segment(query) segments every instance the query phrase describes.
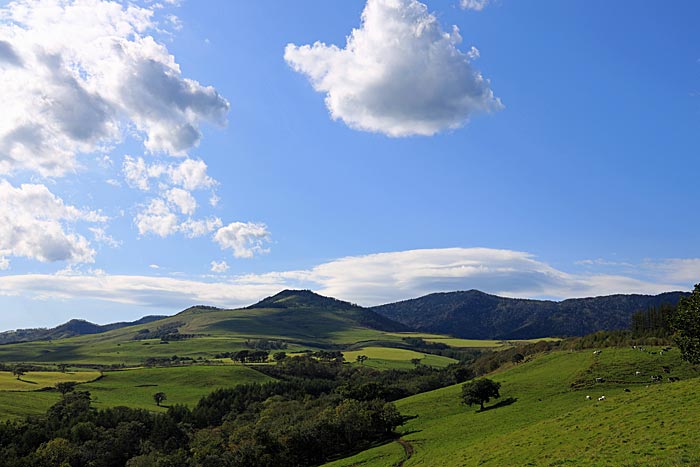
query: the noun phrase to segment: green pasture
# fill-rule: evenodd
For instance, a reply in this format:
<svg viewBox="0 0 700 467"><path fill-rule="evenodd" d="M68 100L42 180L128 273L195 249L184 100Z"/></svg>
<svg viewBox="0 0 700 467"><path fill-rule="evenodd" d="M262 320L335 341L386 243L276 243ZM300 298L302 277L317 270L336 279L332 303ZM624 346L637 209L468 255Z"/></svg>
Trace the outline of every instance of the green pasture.
<svg viewBox="0 0 700 467"><path fill-rule="evenodd" d="M216 354L246 349L244 343L248 337L202 337L173 341L163 343L158 339L114 341L112 338L104 340L97 335L93 335L50 341L33 342L0 346L0 361L11 362L56 363L107 365L120 364L131 366L140 364L150 357L170 358L174 355L204 360L213 359ZM287 351L294 352L307 347L289 343Z"/></svg>
<svg viewBox="0 0 700 467"><path fill-rule="evenodd" d="M183 404L192 407L202 398L216 389L234 386L247 383L262 383L272 379L248 367L241 365L215 365L213 366L192 366L161 368L139 368L114 371L105 371L103 377L96 381L79 384L75 390L90 391L93 402L93 407L100 408L119 406L165 411L171 404ZM0 420L16 418L28 415L40 415L61 398L60 393L53 391L16 392L0 391ZM164 392L168 398L159 409L153 400L153 395L157 392ZM94 380L100 373L86 371L75 373L87 381L90 374ZM31 372L24 376L30 378L37 373ZM74 376L63 380L77 380Z"/></svg>
<svg viewBox="0 0 700 467"><path fill-rule="evenodd" d="M18 379L10 372L0 371L0 391L34 391L46 388L53 388L56 383L72 381L81 383L94 380L100 376L100 372L96 371L59 372L37 371L29 371Z"/></svg>
<svg viewBox="0 0 700 467"><path fill-rule="evenodd" d="M405 450L395 442L371 449L354 456L328 464L332 466L473 466L529 465L534 466L658 466L699 465L700 431L694 429L700 422L700 390L697 377L674 383L640 384L602 384L577 390L570 386L590 369L608 379L621 372L627 375L655 356L626 349L605 349L598 357L589 352L553 352L493 376L494 380L501 382L501 402L513 397L514 402L479 413L476 407L467 407L460 403L461 384L399 400L396 405L404 415L416 416L401 427L403 438L414 450L407 460ZM672 373L690 376L695 374L691 367L681 362ZM655 372L662 367L659 361L647 369ZM487 408L499 402L498 398L487 404ZM606 395L606 401L597 401L601 395Z"/></svg>
<svg viewBox="0 0 700 467"><path fill-rule="evenodd" d="M464 348L472 348L496 350L513 347L519 345L536 343L542 341L552 342L562 340L558 338L527 339L521 340L495 340L473 339L467 339L447 337L431 337L423 339L427 342L436 343L441 343L451 347Z"/></svg>
<svg viewBox="0 0 700 467"><path fill-rule="evenodd" d="M456 360L446 357L428 354L405 349L380 347L374 347L370 346L356 350L343 352L345 360L349 362L355 362L358 355L366 355L368 358L363 365L381 369L398 368L413 368L415 365L410 361L413 359L419 359L421 364L438 367L445 367L452 363L456 363Z"/></svg>
<svg viewBox="0 0 700 467"><path fill-rule="evenodd" d="M77 386L81 390L86 390L91 393L94 408L103 408L123 405L134 408L142 408L150 410L159 410L152 397L155 392L164 392L167 397L160 410L165 410L169 405L182 404L192 407L203 397L217 389L249 383L262 383L272 379L248 367L241 365L216 365L214 366L191 366L164 368L140 368L105 372L104 377L97 381Z"/></svg>
<svg viewBox="0 0 700 467"><path fill-rule="evenodd" d="M61 396L57 391L42 391L34 392L24 391L20 392L6 391L0 391L0 422L5 420L20 419L29 416L40 416L45 414L50 407L60 400Z"/></svg>

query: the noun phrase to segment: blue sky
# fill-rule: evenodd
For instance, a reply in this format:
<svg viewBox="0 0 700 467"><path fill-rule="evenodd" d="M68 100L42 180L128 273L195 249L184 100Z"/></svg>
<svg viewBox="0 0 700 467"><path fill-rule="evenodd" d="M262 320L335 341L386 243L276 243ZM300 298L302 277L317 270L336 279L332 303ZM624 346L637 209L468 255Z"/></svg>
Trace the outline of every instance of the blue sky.
<svg viewBox="0 0 700 467"><path fill-rule="evenodd" d="M76 317L103 323L158 313L171 314L197 302L235 308L286 288L301 287L371 306L437 291L477 288L506 296L560 298L617 293L648 293L691 288L700 276L699 226L692 202L699 198L700 57L697 2L570 1L452 0L418 2L414 0L140 2L24 0L0 5L0 92L4 110L0 124L0 329L52 325Z"/></svg>

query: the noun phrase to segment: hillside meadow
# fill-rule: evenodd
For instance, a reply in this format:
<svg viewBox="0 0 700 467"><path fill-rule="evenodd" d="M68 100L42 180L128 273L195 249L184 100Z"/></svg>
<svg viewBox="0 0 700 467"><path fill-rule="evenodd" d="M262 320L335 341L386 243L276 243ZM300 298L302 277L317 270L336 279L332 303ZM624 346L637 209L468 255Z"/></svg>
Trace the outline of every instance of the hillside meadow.
<svg viewBox="0 0 700 467"><path fill-rule="evenodd" d="M606 349L597 357L590 352L553 352L494 375L492 379L501 383L501 399L492 400L483 413L462 404L460 398L461 384L403 399L395 403L402 414L412 417L400 429L402 440L370 449L354 456L327 464L328 467L391 466L490 466L519 465L552 466L655 466L698 465L700 457L696 447L700 444L700 432L693 429L700 421L700 392L696 370L680 361L677 350L662 357L631 349ZM663 373L662 366L671 366L671 375L681 375L681 382L650 384L650 374ZM581 389L572 389L572 383L580 382L582 375L588 375L591 384ZM630 383L595 383L595 377L611 380L623 377ZM647 382L638 381L634 378L647 378ZM645 374L636 377L636 370ZM607 400L597 401L604 394Z"/></svg>

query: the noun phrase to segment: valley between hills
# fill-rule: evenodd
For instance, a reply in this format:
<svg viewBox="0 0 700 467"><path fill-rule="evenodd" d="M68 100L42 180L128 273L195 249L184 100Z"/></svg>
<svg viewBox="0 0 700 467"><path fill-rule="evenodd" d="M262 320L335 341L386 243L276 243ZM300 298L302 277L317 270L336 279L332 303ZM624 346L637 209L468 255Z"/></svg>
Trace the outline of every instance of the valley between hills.
<svg viewBox="0 0 700 467"><path fill-rule="evenodd" d="M643 466L700 465L700 435L693 428L700 420L699 366L686 362L666 331L655 327L655 317L689 294L676 292L656 296L620 295L554 302L503 298L474 291L435 294L370 309L302 290L287 290L246 308L231 310L196 305L170 317L152 316L136 322L101 326L75 320L53 329L19 330L0 334L0 418L5 421L0 432L0 453L8 466L39 465L215 466L262 465L398 466L609 465ZM462 403L462 384L484 376L500 384L500 397L490 399L482 411ZM654 323L649 329L630 329L631 323ZM33 429L43 433L27 440ZM106 455L89 454L99 447Z"/></svg>

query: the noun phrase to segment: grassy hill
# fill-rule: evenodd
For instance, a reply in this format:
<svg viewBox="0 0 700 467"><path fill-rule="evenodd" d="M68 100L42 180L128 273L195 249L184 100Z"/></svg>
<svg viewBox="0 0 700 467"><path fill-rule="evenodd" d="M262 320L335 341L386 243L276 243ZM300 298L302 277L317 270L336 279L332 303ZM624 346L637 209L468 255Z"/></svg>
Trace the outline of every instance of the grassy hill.
<svg viewBox="0 0 700 467"><path fill-rule="evenodd" d="M43 387L52 387L55 382L62 381L86 382L77 386L78 390L90 391L94 407L99 408L125 406L163 412L171 405L181 404L193 407L199 399L217 389L249 383L263 383L272 379L249 367L243 366L204 366L199 366L164 368L138 368L104 372L101 378L99 372L88 371L68 373L50 372L32 372L25 376L23 380L40 382ZM42 391L28 392L29 384L20 382L13 383L7 374L0 372L0 420L19 418L28 415L43 415L49 407L59 401L61 397L57 391ZM164 392L168 398L160 407L156 406L152 397L155 392Z"/></svg>
<svg viewBox="0 0 700 467"><path fill-rule="evenodd" d="M132 322L120 322L103 325L98 325L84 320L74 319L53 328L44 328L22 329L0 332L0 344L58 339L82 335L102 333L115 329L147 323L165 318L167 316L161 316L151 315Z"/></svg>
<svg viewBox="0 0 700 467"><path fill-rule="evenodd" d="M366 341L401 341L401 337L391 336L391 332L406 330L405 326L394 322L371 311L348 303L320 296L307 291L285 291L248 308L231 310L202 306L190 308L170 317L151 322L124 327L105 332L62 339L0 345L0 362L27 362L50 363L61 362L87 364L115 364L136 365L151 357L170 357L174 355L206 359L221 353L243 349L248 339L267 339L285 341L288 351L296 351L308 348L324 348Z"/></svg>
<svg viewBox="0 0 700 467"><path fill-rule="evenodd" d="M407 398L396 403L402 413L415 417L404 424L401 443L390 443L332 463L327 466L472 466L532 465L537 466L571 465L575 466L656 466L697 465L700 460L696 447L700 441L700 432L691 428L700 423L700 390L697 370L680 361L678 350L659 355L630 349L605 349L598 357L589 352L553 352L491 376L501 383L502 401L512 397L515 401L480 413L460 403L460 384ZM650 375L655 373L680 376L681 382L651 384ZM595 383L596 376L611 381L625 381L614 383ZM663 373L664 365L670 368L670 374ZM601 395L606 395L606 401L597 401ZM586 401L586 395L594 396Z"/></svg>

